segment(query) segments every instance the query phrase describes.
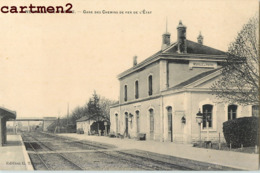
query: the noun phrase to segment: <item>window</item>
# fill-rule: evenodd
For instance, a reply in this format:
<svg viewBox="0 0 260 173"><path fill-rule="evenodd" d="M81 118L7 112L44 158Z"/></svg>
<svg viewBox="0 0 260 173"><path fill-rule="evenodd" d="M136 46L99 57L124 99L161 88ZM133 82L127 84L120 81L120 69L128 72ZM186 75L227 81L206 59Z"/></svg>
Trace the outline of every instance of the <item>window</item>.
<svg viewBox="0 0 260 173"><path fill-rule="evenodd" d="M232 120L237 118L237 105L229 105L228 108L228 120Z"/></svg>
<svg viewBox="0 0 260 173"><path fill-rule="evenodd" d="M171 133L172 129L172 108L170 107L167 108L168 120L168 132Z"/></svg>
<svg viewBox="0 0 260 173"><path fill-rule="evenodd" d="M252 116L257 117L259 117L259 105L253 105L252 108Z"/></svg>
<svg viewBox="0 0 260 173"><path fill-rule="evenodd" d="M153 94L153 89L152 86L153 88L152 84L153 84L152 80L152 76L151 74L148 78L148 94L149 96Z"/></svg>
<svg viewBox="0 0 260 173"><path fill-rule="evenodd" d="M118 114L115 114L116 118L116 133L120 132L119 131L118 122Z"/></svg>
<svg viewBox="0 0 260 173"><path fill-rule="evenodd" d="M140 131L140 122L139 111L136 111L136 121L137 133L141 132Z"/></svg>
<svg viewBox="0 0 260 173"><path fill-rule="evenodd" d="M211 128L212 128L212 114L213 106L208 104L207 105L203 105L202 110L203 108L203 128L206 128L207 124L206 125L208 119L208 127Z"/></svg>
<svg viewBox="0 0 260 173"><path fill-rule="evenodd" d="M129 113L125 112L125 132L124 132L127 136L128 134L128 114Z"/></svg>
<svg viewBox="0 0 260 173"><path fill-rule="evenodd" d="M135 81L135 98L138 99L139 97L139 85L138 81Z"/></svg>
<svg viewBox="0 0 260 173"><path fill-rule="evenodd" d="M153 109L151 109L149 110L150 118L150 134L153 134L154 132L154 113Z"/></svg>
<svg viewBox="0 0 260 173"><path fill-rule="evenodd" d="M124 100L125 101L127 101L127 85L125 85L124 90L124 97L125 95Z"/></svg>
<svg viewBox="0 0 260 173"><path fill-rule="evenodd" d="M172 142L173 141L172 134L173 136L172 132L173 134L172 123L172 107L168 107L167 109L168 119L168 136L170 141Z"/></svg>

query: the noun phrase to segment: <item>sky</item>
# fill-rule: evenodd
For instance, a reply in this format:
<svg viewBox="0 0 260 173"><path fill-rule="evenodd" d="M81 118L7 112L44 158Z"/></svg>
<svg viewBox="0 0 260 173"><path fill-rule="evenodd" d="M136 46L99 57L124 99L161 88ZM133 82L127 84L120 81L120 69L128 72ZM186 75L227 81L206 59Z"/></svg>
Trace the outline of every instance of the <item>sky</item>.
<svg viewBox="0 0 260 173"><path fill-rule="evenodd" d="M187 28L187 39L197 42L197 37L200 31L204 37L204 45L225 51L249 18L258 13L259 2L255 0L175 0L150 1L144 0L72 0L68 1L56 0L1 0L0 6L24 5L40 5L65 6L69 1L73 6L74 14L6 14L0 13L0 24L1 28L0 37L0 106L16 111L18 117L34 117L63 116L67 114L68 102L71 111L78 106L83 106L92 95L94 90L100 95L113 100L118 100L119 94L119 82L117 78L118 74L132 67L133 56L138 56L137 62L140 62L161 49L162 35L166 29L166 17L168 21L168 30L171 34L171 41L175 43L177 34L176 29L180 19ZM102 14L102 10L109 11L123 11L125 14ZM125 11L140 12L144 10L151 14L126 14ZM101 14L84 14L82 10L91 11L101 11Z"/></svg>

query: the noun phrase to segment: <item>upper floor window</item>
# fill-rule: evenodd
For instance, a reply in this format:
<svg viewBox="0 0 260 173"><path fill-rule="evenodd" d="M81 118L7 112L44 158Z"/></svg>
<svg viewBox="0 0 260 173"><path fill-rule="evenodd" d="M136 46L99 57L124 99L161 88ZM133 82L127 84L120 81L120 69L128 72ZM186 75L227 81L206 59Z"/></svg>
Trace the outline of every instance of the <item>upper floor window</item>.
<svg viewBox="0 0 260 173"><path fill-rule="evenodd" d="M203 121L203 128L207 127L207 121L208 123L208 127L211 128L212 128L212 115L213 105L205 104L207 105L203 105L202 110L203 108L203 118L204 116Z"/></svg>
<svg viewBox="0 0 260 173"><path fill-rule="evenodd" d="M228 120L232 120L237 118L237 105L229 105L228 108Z"/></svg>
<svg viewBox="0 0 260 173"><path fill-rule="evenodd" d="M124 88L124 101L127 101L127 85L125 85Z"/></svg>
<svg viewBox="0 0 260 173"><path fill-rule="evenodd" d="M252 108L252 116L257 117L259 117L259 105L253 105Z"/></svg>
<svg viewBox="0 0 260 173"><path fill-rule="evenodd" d="M139 85L138 81L135 81L135 98L138 99L139 97Z"/></svg>
<svg viewBox="0 0 260 173"><path fill-rule="evenodd" d="M151 74L148 78L148 94L149 96L153 94L153 81L152 76Z"/></svg>

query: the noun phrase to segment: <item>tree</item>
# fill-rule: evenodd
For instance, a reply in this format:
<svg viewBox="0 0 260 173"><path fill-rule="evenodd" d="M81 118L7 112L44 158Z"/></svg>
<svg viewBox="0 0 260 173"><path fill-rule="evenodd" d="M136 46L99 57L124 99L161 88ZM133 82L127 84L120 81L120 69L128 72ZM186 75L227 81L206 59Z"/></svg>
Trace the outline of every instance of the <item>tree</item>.
<svg viewBox="0 0 260 173"><path fill-rule="evenodd" d="M227 54L227 58L221 71L221 75L220 79L213 84L211 88L214 94L223 101L227 101L233 103L237 103L243 105L248 105L259 104L259 43L258 45L259 37L259 20L257 15L249 19L248 23L244 25L242 29L238 34L234 42L230 44Z"/></svg>
<svg viewBox="0 0 260 173"><path fill-rule="evenodd" d="M116 103L116 101L108 99L104 97L101 97L100 100L100 107L103 115L106 120L110 120L110 106Z"/></svg>
<svg viewBox="0 0 260 173"><path fill-rule="evenodd" d="M91 117L92 118L96 120L97 121L98 121L102 120L103 116L100 106L99 101L100 103L100 98L96 93L96 92L95 90L91 99L90 97L88 104L87 102L88 112Z"/></svg>
<svg viewBox="0 0 260 173"><path fill-rule="evenodd" d="M94 92L92 96L84 106L79 106L73 109L72 113L70 113L69 118L69 124L72 125L76 125L76 121L82 117L86 117L96 121L97 123L98 131L99 129L99 123L102 121L109 121L110 106L116 102L104 97L100 97L94 90ZM62 125L67 125L67 121L61 121ZM67 115L63 116L66 117ZM66 120L68 119L66 118L65 118Z"/></svg>
<svg viewBox="0 0 260 173"><path fill-rule="evenodd" d="M75 108L70 116L70 121L72 124L76 124L76 120L80 119L81 117L89 115L88 114L88 108L86 107L81 107L79 106Z"/></svg>
<svg viewBox="0 0 260 173"><path fill-rule="evenodd" d="M97 123L98 121L97 129L99 133L99 121L103 120L103 115L99 104L100 98L96 93L96 92L95 90L91 99L90 97L88 104L87 102L88 112L92 119L96 120Z"/></svg>

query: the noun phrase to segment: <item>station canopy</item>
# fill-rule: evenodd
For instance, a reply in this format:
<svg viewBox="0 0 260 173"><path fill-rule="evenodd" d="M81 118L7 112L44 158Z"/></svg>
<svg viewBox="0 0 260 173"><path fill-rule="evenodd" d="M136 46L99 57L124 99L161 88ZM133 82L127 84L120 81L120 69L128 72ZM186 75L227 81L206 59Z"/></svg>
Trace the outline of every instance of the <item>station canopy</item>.
<svg viewBox="0 0 260 173"><path fill-rule="evenodd" d="M2 107L0 107L0 117L2 117L6 119L7 120L11 120L16 119L16 112L14 111L12 111Z"/></svg>

